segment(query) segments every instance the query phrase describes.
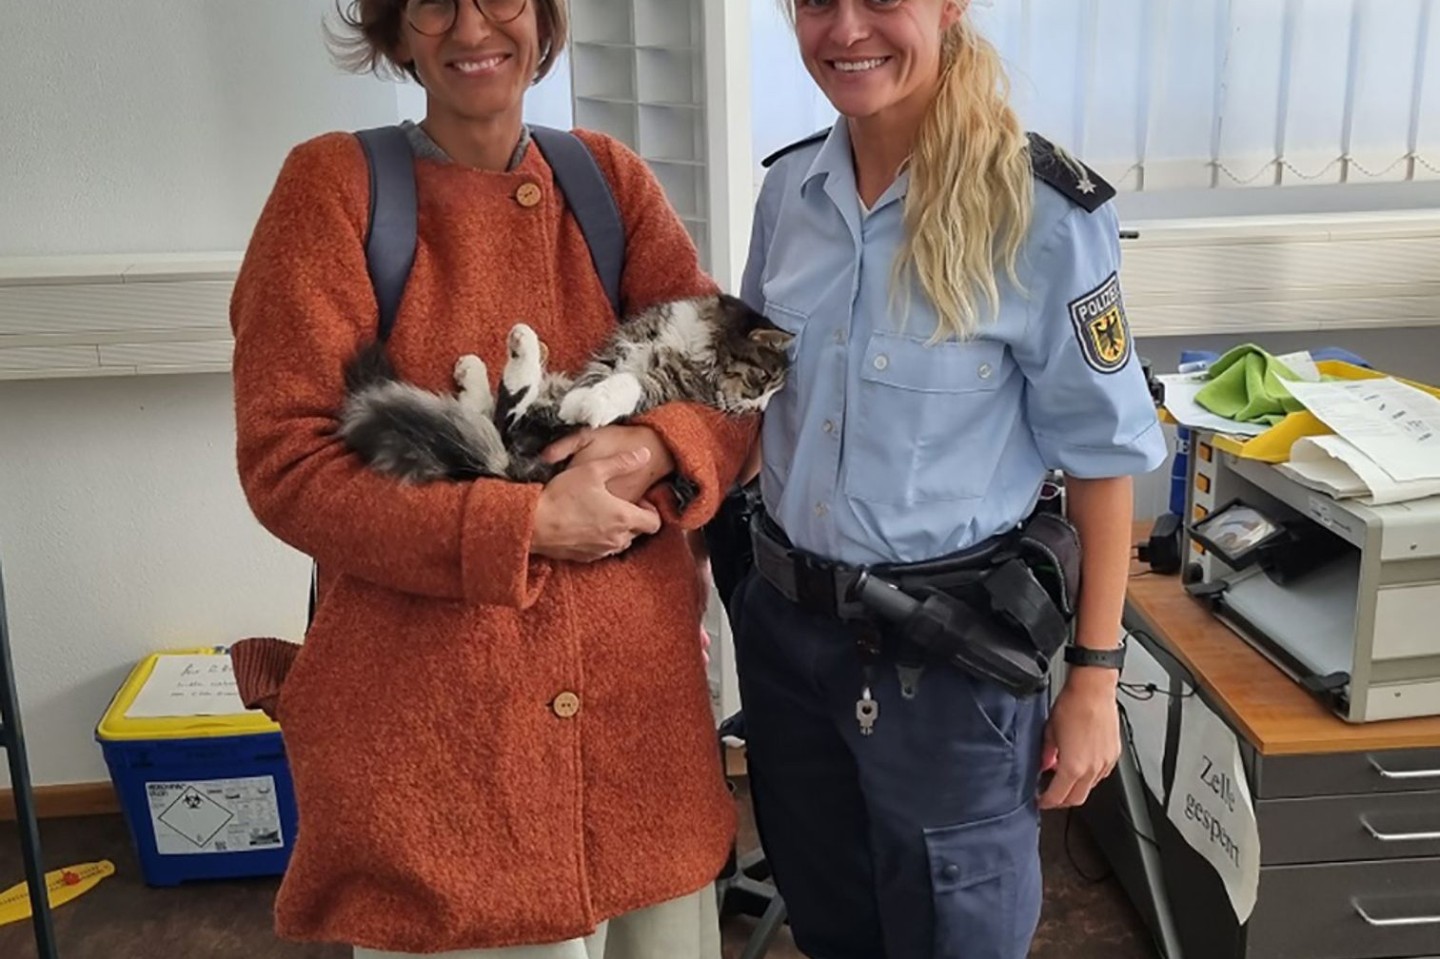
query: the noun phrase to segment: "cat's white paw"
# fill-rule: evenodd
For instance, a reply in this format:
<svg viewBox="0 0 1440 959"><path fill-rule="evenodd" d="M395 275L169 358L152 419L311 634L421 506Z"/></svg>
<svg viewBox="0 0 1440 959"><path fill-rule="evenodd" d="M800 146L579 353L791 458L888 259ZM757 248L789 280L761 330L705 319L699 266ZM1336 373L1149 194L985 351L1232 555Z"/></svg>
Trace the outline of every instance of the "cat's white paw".
<svg viewBox="0 0 1440 959"><path fill-rule="evenodd" d="M507 337L507 347L511 359L520 359L532 357L538 358L540 354L539 336L527 324L517 323L512 328Z"/></svg>
<svg viewBox="0 0 1440 959"><path fill-rule="evenodd" d="M566 393L562 399L557 414L558 418L564 423L572 425L578 425L582 424L588 398L594 387L577 387Z"/></svg>
<svg viewBox="0 0 1440 959"><path fill-rule="evenodd" d="M592 386L573 391L561 403L560 418L568 423L598 428L615 422L634 413L642 398L643 392L639 380L631 373L617 373Z"/></svg>
<svg viewBox="0 0 1440 959"><path fill-rule="evenodd" d="M505 386L513 393L518 393L527 388L538 384L542 376L544 350L536 333L528 325L521 323L513 326L507 338L508 359L502 377Z"/></svg>
<svg viewBox="0 0 1440 959"><path fill-rule="evenodd" d="M454 380L457 387L463 392L467 392L482 384L488 384L488 373L486 365L477 355L467 354L458 359L454 368Z"/></svg>
<svg viewBox="0 0 1440 959"><path fill-rule="evenodd" d="M490 391L487 366L477 355L467 354L458 359L454 368L454 379L459 391L459 399L463 405L487 416L493 410L494 398Z"/></svg>

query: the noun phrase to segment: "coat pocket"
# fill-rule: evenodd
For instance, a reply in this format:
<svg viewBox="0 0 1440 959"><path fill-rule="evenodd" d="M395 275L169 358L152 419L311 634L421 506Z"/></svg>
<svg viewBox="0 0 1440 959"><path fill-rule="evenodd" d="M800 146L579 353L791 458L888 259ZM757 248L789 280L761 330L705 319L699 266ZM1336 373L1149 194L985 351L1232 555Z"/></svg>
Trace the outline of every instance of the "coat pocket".
<svg viewBox="0 0 1440 959"><path fill-rule="evenodd" d="M934 959L1024 959L1038 922L1042 896L1039 854L1039 816L1032 801L1028 801L1007 814L964 824L927 829L925 839L929 860L935 924L933 950Z"/></svg>

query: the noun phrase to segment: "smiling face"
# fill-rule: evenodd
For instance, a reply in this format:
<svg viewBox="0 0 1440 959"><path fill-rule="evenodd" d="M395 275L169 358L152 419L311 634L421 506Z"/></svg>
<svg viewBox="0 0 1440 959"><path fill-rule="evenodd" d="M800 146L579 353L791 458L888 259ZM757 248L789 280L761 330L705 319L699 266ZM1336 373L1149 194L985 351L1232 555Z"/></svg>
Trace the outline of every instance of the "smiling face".
<svg viewBox="0 0 1440 959"><path fill-rule="evenodd" d="M794 0L794 18L799 49L806 67L838 113L854 120L896 111L916 112L931 100L939 84L943 33L960 20L965 5L955 0Z"/></svg>
<svg viewBox="0 0 1440 959"><path fill-rule="evenodd" d="M417 31L408 16L404 21L398 59L411 62L428 96L427 119L441 123L496 119L521 114L523 96L536 76L541 46L540 28L534 0L526 0L524 8L515 18L503 23L488 20L470 0L409 0L408 8L417 13L428 8L455 8L453 27L437 37Z"/></svg>

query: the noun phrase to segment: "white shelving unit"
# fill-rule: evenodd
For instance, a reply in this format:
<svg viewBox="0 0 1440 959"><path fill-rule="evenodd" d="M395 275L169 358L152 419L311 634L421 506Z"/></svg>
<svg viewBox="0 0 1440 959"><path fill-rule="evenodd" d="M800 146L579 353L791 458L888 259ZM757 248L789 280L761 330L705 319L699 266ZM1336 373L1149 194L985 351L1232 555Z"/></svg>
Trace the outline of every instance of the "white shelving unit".
<svg viewBox="0 0 1440 959"><path fill-rule="evenodd" d="M728 291L738 292L748 244L753 200L749 92L749 0L577 0L572 6L571 44L574 126L606 132L632 148L649 164L697 246L702 266ZM729 624L717 596L712 595L704 626L711 636L711 688L717 718L731 714L740 707Z"/></svg>
<svg viewBox="0 0 1440 959"><path fill-rule="evenodd" d="M703 265L727 288L737 288L748 231L749 124L748 107L748 0L580 0L572 6L571 52L574 125L608 133L634 149L651 167L698 248ZM746 202L742 208L730 201L738 193Z"/></svg>

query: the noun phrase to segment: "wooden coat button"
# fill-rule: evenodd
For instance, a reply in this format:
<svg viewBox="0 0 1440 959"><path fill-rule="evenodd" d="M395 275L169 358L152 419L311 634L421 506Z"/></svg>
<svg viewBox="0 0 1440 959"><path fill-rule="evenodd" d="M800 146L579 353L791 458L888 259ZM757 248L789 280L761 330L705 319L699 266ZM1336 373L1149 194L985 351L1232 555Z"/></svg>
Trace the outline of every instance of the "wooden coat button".
<svg viewBox="0 0 1440 959"><path fill-rule="evenodd" d="M542 192L539 186L532 182L526 182L517 189L515 196L516 201L523 207L532 208L539 204L542 198Z"/></svg>
<svg viewBox="0 0 1440 959"><path fill-rule="evenodd" d="M552 703L552 709L559 718L571 718L578 713L580 706L580 701L578 696L572 692L567 691L559 694Z"/></svg>

